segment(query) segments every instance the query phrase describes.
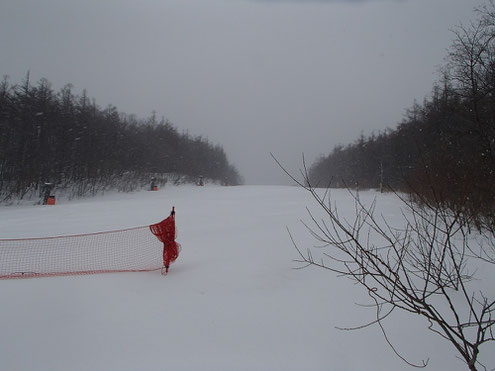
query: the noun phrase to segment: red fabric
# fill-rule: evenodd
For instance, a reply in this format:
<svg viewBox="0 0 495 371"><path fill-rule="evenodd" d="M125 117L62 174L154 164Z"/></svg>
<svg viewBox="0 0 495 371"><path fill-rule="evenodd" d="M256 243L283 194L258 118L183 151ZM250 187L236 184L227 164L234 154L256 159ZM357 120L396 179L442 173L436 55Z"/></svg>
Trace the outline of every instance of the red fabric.
<svg viewBox="0 0 495 371"><path fill-rule="evenodd" d="M170 264L176 260L179 254L180 249L180 245L175 241L176 236L175 219L175 213L172 213L169 217L157 224L150 225L150 229L153 234L164 244L163 253L163 263L165 267L169 267Z"/></svg>

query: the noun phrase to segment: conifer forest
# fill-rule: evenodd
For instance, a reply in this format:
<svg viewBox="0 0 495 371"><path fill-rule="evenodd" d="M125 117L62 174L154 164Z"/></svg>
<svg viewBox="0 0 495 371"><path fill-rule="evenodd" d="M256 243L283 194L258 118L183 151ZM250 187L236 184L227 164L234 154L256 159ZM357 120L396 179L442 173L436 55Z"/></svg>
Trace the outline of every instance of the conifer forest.
<svg viewBox="0 0 495 371"><path fill-rule="evenodd" d="M181 182L196 182L201 177L226 185L235 185L241 183L241 177L235 167L230 164L222 147L211 143L206 139L179 132L177 128L164 119L157 120L154 114L146 119L139 119L134 115L127 115L119 112L116 107L110 105L103 109L83 91L81 95L74 94L72 85L68 84L56 93L48 80L42 79L34 84L30 81L28 72L24 81L19 85L11 84L6 75L0 84L0 199L4 201L36 194L46 182L66 191L73 197L94 194L109 189L128 191L148 186L153 177L157 184L164 184L168 181Z"/></svg>
<svg viewBox="0 0 495 371"><path fill-rule="evenodd" d="M491 221L491 226L495 225L495 26L495 7L492 2L477 10L477 19L466 26L461 25L453 29L453 42L449 48L445 63L440 69L440 77L433 87L431 95L421 103L415 103L407 112L404 119L396 128L367 136L363 135L352 144L336 146L327 156L323 156L310 166L308 179L313 186L323 186L359 188L376 188L409 191L426 200L434 200L473 217Z"/></svg>

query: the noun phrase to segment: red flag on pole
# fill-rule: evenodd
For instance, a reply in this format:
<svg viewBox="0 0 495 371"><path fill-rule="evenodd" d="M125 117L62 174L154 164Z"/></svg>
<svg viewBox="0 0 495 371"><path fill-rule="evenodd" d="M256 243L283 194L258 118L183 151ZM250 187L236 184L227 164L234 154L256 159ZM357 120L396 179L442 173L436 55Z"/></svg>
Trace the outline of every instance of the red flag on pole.
<svg viewBox="0 0 495 371"><path fill-rule="evenodd" d="M164 244L163 251L163 264L165 268L165 274L166 274L171 263L173 263L177 258L179 254L180 250L180 246L175 240L176 236L175 219L175 211L173 207L170 216L159 223L150 225L150 229L153 234Z"/></svg>

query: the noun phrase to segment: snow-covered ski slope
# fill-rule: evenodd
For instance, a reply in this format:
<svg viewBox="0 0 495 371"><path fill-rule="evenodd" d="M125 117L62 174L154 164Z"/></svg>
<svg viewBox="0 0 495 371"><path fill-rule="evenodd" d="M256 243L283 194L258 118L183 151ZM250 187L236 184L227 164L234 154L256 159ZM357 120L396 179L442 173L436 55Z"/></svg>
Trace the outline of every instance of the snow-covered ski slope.
<svg viewBox="0 0 495 371"><path fill-rule="evenodd" d="M115 193L90 199L69 201L57 200L56 206L18 206L0 207L0 238L48 236L94 232L145 225L161 221L175 205L178 236L183 251L165 278L159 272L110 274L9 280L0 281L0 370L203 370L404 370L411 369L393 354L376 326L357 331L342 331L335 328L362 325L376 316L373 309L360 307L355 303L369 303L366 293L346 279L337 277L334 273L316 268L294 269L297 255L286 230L286 225L302 248L314 246L314 242L299 220L309 220L305 207L319 212L309 195L299 188L275 186L205 187L164 187L157 192ZM428 323L418 318L396 312L384 324L398 351L414 363L430 357L429 370L462 370L466 368L446 342L427 330ZM393 196L367 191L360 194L363 202L370 202L376 197L380 213L391 220L400 220L400 202ZM345 190L334 190L332 196L344 216L353 216L354 204ZM495 356L489 349L481 359L493 367Z"/></svg>

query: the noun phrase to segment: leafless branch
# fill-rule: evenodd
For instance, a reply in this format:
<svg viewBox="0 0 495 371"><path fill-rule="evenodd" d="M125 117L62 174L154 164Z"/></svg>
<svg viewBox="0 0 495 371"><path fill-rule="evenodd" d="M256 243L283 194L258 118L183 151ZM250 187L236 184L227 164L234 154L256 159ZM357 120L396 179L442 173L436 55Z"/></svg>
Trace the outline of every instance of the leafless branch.
<svg viewBox="0 0 495 371"><path fill-rule="evenodd" d="M301 187L310 193L318 206L324 212L325 218L320 220L307 207L310 223L302 222L310 234L318 243L319 249L325 249L316 259L310 247L305 253L300 249L289 230L289 235L298 255L299 269L311 266L320 267L352 280L363 287L372 299L376 310L376 320L353 328L340 328L344 330L359 329L377 324L380 328L387 343L396 355L409 365L416 367L426 367L428 360L416 365L408 361L396 349L388 337L382 322L396 309L422 316L429 324L429 329L451 343L471 370L476 370L480 345L494 341L493 335L495 303L491 301L481 292L473 292L470 283L474 278L475 269L469 270L471 261L484 262L473 257L472 240L468 224L461 218L461 214L441 206L441 202L418 203L402 194L396 194L403 206L401 227L393 226L383 215L379 218L375 216L376 201L366 204L361 200L358 193L348 189L356 207L353 220L346 220L340 216L336 205L332 206L329 189L316 189L311 185L304 159L301 173L304 181L299 181L290 175L272 154L277 164ZM481 255L484 248L479 246Z"/></svg>

